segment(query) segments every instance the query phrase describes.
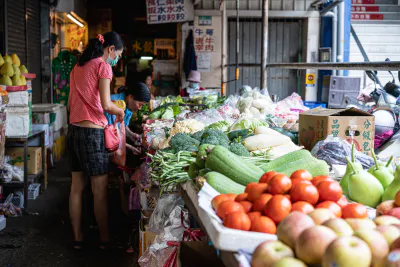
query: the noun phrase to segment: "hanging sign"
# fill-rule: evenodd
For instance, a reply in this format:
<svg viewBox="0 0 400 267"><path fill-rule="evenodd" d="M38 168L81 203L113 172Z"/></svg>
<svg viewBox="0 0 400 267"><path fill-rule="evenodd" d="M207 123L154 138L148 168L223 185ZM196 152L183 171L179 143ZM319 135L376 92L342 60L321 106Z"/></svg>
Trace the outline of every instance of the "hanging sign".
<svg viewBox="0 0 400 267"><path fill-rule="evenodd" d="M132 56L152 56L154 53L154 39L136 39L132 41Z"/></svg>
<svg viewBox="0 0 400 267"><path fill-rule="evenodd" d="M214 42L214 29L210 29L196 28L194 32L194 40L195 50L198 52L213 52L215 51Z"/></svg>
<svg viewBox="0 0 400 267"><path fill-rule="evenodd" d="M306 74L306 87L314 87L315 85L315 74Z"/></svg>
<svg viewBox="0 0 400 267"><path fill-rule="evenodd" d="M212 16L199 16L198 19L198 25L201 26L211 26L212 24Z"/></svg>
<svg viewBox="0 0 400 267"><path fill-rule="evenodd" d="M147 6L147 20L148 24L176 23L188 21L193 21L194 17L194 9L192 0L146 0Z"/></svg>

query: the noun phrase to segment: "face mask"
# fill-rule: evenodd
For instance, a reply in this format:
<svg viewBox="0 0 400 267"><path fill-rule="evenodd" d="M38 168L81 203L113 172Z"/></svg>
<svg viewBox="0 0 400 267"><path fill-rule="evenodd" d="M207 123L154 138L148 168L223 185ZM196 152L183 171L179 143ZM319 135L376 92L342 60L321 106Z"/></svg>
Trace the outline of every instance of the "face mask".
<svg viewBox="0 0 400 267"><path fill-rule="evenodd" d="M189 85L190 88L195 89L199 89L199 84L197 83L190 82Z"/></svg>
<svg viewBox="0 0 400 267"><path fill-rule="evenodd" d="M112 67L116 65L119 59L119 58L118 54L115 59L113 59L110 57L110 53L106 61L106 63L110 64Z"/></svg>

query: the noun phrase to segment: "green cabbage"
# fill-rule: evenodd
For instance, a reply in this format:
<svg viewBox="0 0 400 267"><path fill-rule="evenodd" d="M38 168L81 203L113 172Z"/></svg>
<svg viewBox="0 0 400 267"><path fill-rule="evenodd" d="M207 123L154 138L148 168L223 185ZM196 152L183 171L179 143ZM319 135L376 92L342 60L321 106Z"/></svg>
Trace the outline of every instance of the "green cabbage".
<svg viewBox="0 0 400 267"><path fill-rule="evenodd" d="M223 121L220 121L213 123L206 128L209 129L219 130L223 132L225 132L229 130L230 125L227 121L221 120Z"/></svg>
<svg viewBox="0 0 400 267"><path fill-rule="evenodd" d="M238 119L232 126L230 130L231 131L240 130L249 129L252 134L258 126L268 126L268 123L265 121L254 118L240 118L242 119Z"/></svg>

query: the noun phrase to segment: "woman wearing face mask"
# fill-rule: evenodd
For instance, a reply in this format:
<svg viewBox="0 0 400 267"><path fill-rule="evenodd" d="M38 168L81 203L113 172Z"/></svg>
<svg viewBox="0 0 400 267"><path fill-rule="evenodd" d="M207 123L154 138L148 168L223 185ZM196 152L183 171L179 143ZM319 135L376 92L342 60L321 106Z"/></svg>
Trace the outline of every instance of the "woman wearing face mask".
<svg viewBox="0 0 400 267"><path fill-rule="evenodd" d="M113 76L112 68L121 56L124 46L122 39L116 32L109 32L103 35L99 34L97 38L91 40L70 75L70 97L69 101L70 117L70 125L68 129L67 143L69 154L70 166L72 174L72 181L69 204L70 214L74 236L73 248L82 249L83 237L81 227L82 205L82 195L88 177L90 177L94 201L94 211L100 234L100 249L108 248L109 240L107 198L109 156L104 143L104 128L108 123L103 111L116 115L116 121L123 121L125 112L110 101L110 84Z"/></svg>
<svg viewBox="0 0 400 267"><path fill-rule="evenodd" d="M189 86L185 89L181 91L181 95L182 97L186 97L190 95L190 94L200 90L201 91L206 89L199 86L199 84L201 81L201 75L199 71L194 71L192 70L187 78L188 83L189 81Z"/></svg>

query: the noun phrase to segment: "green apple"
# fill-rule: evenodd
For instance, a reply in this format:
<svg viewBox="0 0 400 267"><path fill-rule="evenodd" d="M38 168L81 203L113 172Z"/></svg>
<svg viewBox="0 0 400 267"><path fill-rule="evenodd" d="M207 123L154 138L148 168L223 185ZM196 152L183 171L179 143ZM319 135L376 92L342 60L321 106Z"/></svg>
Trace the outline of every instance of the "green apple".
<svg viewBox="0 0 400 267"><path fill-rule="evenodd" d="M383 215L375 218L374 223L379 226L380 225L387 225L400 224L400 220L398 218L391 216L387 215Z"/></svg>
<svg viewBox="0 0 400 267"><path fill-rule="evenodd" d="M307 267L303 262L297 259L289 257L284 257L286 258L283 258L273 264L272 267Z"/></svg>
<svg viewBox="0 0 400 267"><path fill-rule="evenodd" d="M336 236L352 236L354 232L350 225L343 219L339 218L334 218L336 219L331 219L325 222L324 223L323 225L330 228L331 229L338 235Z"/></svg>
<svg viewBox="0 0 400 267"><path fill-rule="evenodd" d="M399 237L400 237L400 231L396 226L392 225L379 225L376 230L383 234L389 246Z"/></svg>
<svg viewBox="0 0 400 267"><path fill-rule="evenodd" d="M271 241L266 241L262 243L257 247L252 256L251 265L253 267L266 267L270 266L277 261L285 257L295 257L292 249L280 241L276 241L270 240Z"/></svg>
<svg viewBox="0 0 400 267"><path fill-rule="evenodd" d="M389 246L383 234L375 230L360 230L355 233L355 236L358 237L367 243L371 251L372 259L372 266L375 267L382 267L385 265L385 261L386 257L389 252Z"/></svg>
<svg viewBox="0 0 400 267"><path fill-rule="evenodd" d="M371 264L372 257L370 249L364 241L359 238L353 236L351 237L339 237L329 245L324 255L323 254L322 266L325 267L337 266L344 267L369 267Z"/></svg>
<svg viewBox="0 0 400 267"><path fill-rule="evenodd" d="M349 218L345 220L347 221L346 222L352 227L353 231L365 230L376 229L376 225L372 220L368 219L361 219Z"/></svg>

